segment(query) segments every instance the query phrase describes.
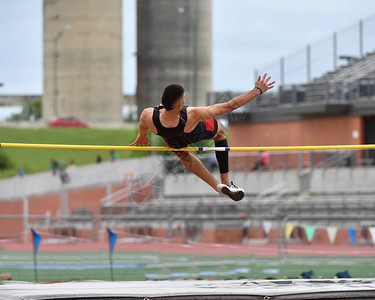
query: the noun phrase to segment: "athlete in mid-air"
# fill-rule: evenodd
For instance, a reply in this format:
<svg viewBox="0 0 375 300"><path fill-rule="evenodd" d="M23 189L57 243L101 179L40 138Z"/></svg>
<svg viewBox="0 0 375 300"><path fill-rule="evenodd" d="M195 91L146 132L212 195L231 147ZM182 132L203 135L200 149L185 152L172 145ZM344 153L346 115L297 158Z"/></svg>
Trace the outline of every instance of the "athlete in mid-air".
<svg viewBox="0 0 375 300"><path fill-rule="evenodd" d="M189 107L185 106L185 89L180 85L176 84L172 84L166 87L161 97L161 104L157 107L144 109L140 117L139 132L136 139L130 146L146 146L150 143L147 134L148 130L162 137L170 148L182 148L202 140L207 140L211 139L215 141L215 147L228 147L225 130L222 124L215 119L217 117L243 106L251 101L274 86L275 81L269 82L271 78L264 74L263 77L259 76L254 88L248 92L236 97L225 103L216 104L205 107ZM221 183L219 183L198 158L188 151L174 151L184 166L208 184L216 191L223 195L230 197L233 201L240 201L244 196L244 190L235 186L229 179L228 151L215 151L220 171Z"/></svg>

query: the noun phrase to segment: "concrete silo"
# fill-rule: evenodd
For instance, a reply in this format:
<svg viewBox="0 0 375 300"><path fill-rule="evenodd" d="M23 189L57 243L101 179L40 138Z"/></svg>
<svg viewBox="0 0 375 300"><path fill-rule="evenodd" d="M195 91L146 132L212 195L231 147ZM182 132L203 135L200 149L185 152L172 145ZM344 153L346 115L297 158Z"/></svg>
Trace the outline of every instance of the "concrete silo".
<svg viewBox="0 0 375 300"><path fill-rule="evenodd" d="M184 85L186 92L186 104L192 106L201 106L206 104L206 92L211 90L212 86L212 0L137 0L137 70L138 74L137 97L139 113L147 106L157 106L160 102L160 96L165 86L172 83L178 83Z"/></svg>
<svg viewBox="0 0 375 300"><path fill-rule="evenodd" d="M119 122L122 118L121 108L123 99L122 84L122 0L44 0L44 82L43 105L43 118L48 119L54 115L71 114L87 121L100 122Z"/></svg>

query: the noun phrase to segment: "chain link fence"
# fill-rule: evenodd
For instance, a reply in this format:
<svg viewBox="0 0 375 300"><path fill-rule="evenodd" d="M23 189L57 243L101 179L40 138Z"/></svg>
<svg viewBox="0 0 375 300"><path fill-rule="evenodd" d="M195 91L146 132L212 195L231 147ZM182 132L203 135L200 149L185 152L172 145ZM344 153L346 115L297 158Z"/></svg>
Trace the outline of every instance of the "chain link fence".
<svg viewBox="0 0 375 300"><path fill-rule="evenodd" d="M254 70L254 80L256 80L257 76L266 72L272 75L273 79L281 85L301 84L310 82L315 78L317 78L330 71L334 71L341 67L358 59L363 58L366 54L374 51L375 47L375 15L362 20L355 24L351 25L328 36L312 43L287 55L283 56L277 61L271 63L260 67Z"/></svg>

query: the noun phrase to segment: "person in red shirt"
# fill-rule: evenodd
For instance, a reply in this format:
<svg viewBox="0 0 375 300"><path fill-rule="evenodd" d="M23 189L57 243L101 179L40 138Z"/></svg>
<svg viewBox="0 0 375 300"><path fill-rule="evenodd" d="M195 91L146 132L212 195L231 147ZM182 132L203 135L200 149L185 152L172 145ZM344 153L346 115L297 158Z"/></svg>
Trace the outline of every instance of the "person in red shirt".
<svg viewBox="0 0 375 300"><path fill-rule="evenodd" d="M254 166L253 170L257 170L261 168L262 167L267 167L269 165L270 161L270 155L265 151L260 151L259 157L258 158Z"/></svg>

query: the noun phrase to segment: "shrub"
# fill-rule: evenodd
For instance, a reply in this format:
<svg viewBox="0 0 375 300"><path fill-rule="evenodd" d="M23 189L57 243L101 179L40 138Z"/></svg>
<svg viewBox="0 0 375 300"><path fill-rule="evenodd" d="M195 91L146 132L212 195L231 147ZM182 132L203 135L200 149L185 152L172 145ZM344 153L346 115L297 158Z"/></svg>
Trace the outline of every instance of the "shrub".
<svg viewBox="0 0 375 300"><path fill-rule="evenodd" d="M3 153L2 153L0 149L0 170L4 170L8 169L12 167L12 163L8 156L7 156Z"/></svg>

